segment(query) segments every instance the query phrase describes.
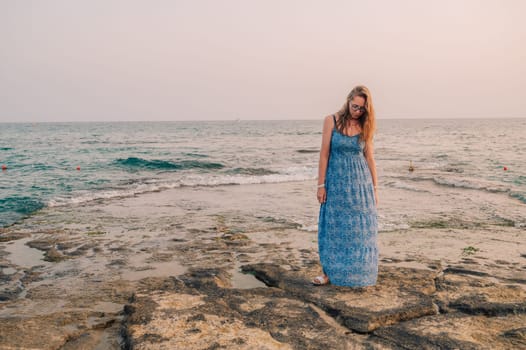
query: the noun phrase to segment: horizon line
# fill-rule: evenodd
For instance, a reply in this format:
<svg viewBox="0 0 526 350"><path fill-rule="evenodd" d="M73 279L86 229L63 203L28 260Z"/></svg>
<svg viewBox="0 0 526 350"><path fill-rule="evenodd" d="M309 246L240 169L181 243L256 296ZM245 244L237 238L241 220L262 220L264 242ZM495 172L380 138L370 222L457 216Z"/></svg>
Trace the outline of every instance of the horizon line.
<svg viewBox="0 0 526 350"><path fill-rule="evenodd" d="M68 121L64 120L46 121L0 121L0 124L33 124L56 123L145 123L149 122L153 123L174 122L247 122L254 121L252 122L269 121L312 121L323 120L324 116L320 118L302 119L244 119L240 118L226 119L200 119L194 120L190 119L172 120L84 120ZM512 116L510 117L502 117L498 118L486 117L449 117L445 118L437 117L389 117L377 118L377 120L497 120L520 119L526 119L526 116Z"/></svg>

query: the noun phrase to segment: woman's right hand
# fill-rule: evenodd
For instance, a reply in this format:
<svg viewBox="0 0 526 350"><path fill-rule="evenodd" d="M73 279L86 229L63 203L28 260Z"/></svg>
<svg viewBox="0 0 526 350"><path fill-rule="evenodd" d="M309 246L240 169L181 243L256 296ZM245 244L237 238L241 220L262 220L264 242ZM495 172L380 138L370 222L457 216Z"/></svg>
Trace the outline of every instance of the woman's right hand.
<svg viewBox="0 0 526 350"><path fill-rule="evenodd" d="M322 188L318 188L317 193L317 198L320 204L325 203L326 201L326 190L323 186Z"/></svg>

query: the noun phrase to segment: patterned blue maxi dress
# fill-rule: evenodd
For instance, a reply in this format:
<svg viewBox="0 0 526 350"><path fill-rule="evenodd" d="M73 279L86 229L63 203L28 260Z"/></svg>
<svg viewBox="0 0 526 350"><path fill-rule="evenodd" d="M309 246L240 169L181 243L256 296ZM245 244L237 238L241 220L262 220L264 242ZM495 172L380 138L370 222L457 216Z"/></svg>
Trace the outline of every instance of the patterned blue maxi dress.
<svg viewBox="0 0 526 350"><path fill-rule="evenodd" d="M342 134L334 127L331 138L329 159L325 183L327 198L320 208L318 234L318 240L320 261L324 271L333 285L353 287L375 285L378 276L377 215L372 178L368 165L363 153L364 145L359 135L349 136Z"/></svg>

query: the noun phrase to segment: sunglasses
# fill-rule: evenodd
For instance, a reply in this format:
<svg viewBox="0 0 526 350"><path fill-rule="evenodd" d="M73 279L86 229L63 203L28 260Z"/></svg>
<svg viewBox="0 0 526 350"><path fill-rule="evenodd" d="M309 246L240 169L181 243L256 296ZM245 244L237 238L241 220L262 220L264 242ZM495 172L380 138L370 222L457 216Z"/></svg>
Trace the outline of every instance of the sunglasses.
<svg viewBox="0 0 526 350"><path fill-rule="evenodd" d="M366 111L366 108L365 107L354 104L351 104L351 108L353 111L357 111L364 112Z"/></svg>

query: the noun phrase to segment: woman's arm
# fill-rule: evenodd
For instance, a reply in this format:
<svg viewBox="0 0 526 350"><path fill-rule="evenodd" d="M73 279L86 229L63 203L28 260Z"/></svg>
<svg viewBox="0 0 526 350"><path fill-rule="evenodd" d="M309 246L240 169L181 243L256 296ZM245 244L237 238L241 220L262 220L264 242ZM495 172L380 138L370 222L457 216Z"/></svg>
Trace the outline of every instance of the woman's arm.
<svg viewBox="0 0 526 350"><path fill-rule="evenodd" d="M376 166L374 158L374 146L372 141L366 143L366 147L365 148L364 153L371 175L373 183L376 205L378 205L377 184L377 175Z"/></svg>
<svg viewBox="0 0 526 350"><path fill-rule="evenodd" d="M321 146L319 162L318 181L319 186L325 184L326 173L328 165L331 137L332 131L334 126L334 122L332 116L327 116L324 120L323 130L322 135L322 142ZM326 200L326 191L324 187L318 187L317 196L319 202L323 204Z"/></svg>

